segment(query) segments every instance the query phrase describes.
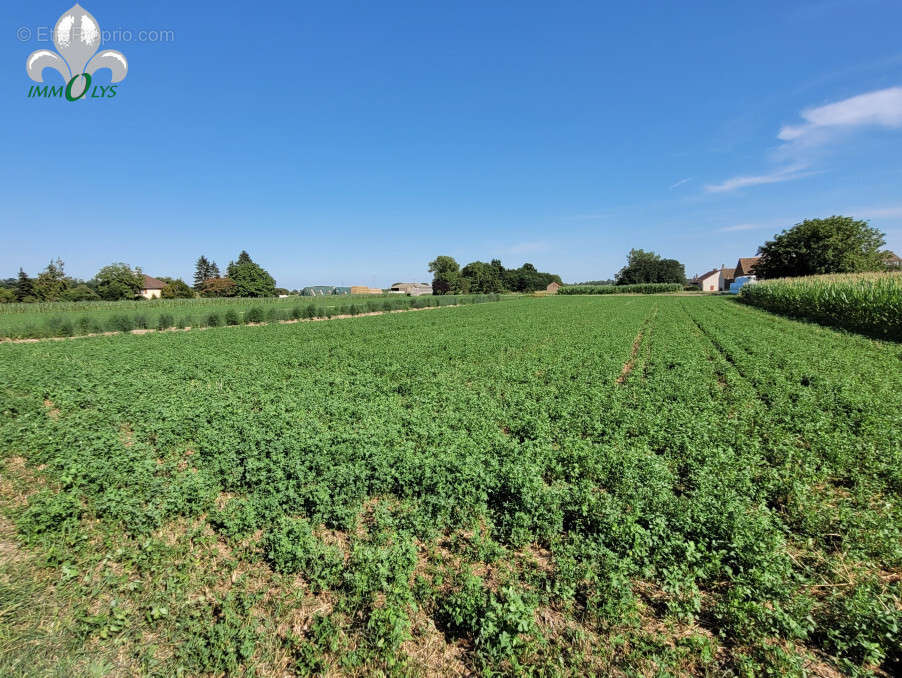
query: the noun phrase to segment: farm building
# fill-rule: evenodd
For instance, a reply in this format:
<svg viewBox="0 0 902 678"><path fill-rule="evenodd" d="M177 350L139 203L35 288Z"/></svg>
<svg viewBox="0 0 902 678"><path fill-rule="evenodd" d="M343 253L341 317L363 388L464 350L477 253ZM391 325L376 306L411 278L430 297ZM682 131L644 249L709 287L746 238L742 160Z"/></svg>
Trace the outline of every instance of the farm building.
<svg viewBox="0 0 902 678"><path fill-rule="evenodd" d="M349 292L353 295L379 295L383 294L383 290L376 288L370 288L366 286L352 286Z"/></svg>
<svg viewBox="0 0 902 678"><path fill-rule="evenodd" d="M433 292L431 284L425 283L395 283L390 287L390 292L396 294L403 294L409 296L431 295Z"/></svg>
<svg viewBox="0 0 902 678"><path fill-rule="evenodd" d="M735 268L729 268L721 267L721 282L720 291L726 291L730 289L730 284L734 281L735 277Z"/></svg>
<svg viewBox="0 0 902 678"><path fill-rule="evenodd" d="M733 279L740 277L755 276L755 267L761 257L752 257L750 258L740 258L734 271Z"/></svg>
<svg viewBox="0 0 902 678"><path fill-rule="evenodd" d="M894 268L902 268L902 259L893 252L891 251L887 251L884 257L884 261L887 267Z"/></svg>
<svg viewBox="0 0 902 678"><path fill-rule="evenodd" d="M693 284L697 285L701 291L709 292L720 291L722 284L722 269L714 269L701 275L697 276L690 281Z"/></svg>
<svg viewBox="0 0 902 678"><path fill-rule="evenodd" d="M344 295L350 294L350 287L320 286L307 286L301 292L301 296L321 296Z"/></svg>
<svg viewBox="0 0 902 678"><path fill-rule="evenodd" d="M139 293L139 296L148 299L161 298L162 291L166 284L166 283L150 276L144 275L143 278L144 278L142 288Z"/></svg>
<svg viewBox="0 0 902 678"><path fill-rule="evenodd" d="M558 282L551 282L546 288L546 292L549 294L557 294L557 293L561 286Z"/></svg>

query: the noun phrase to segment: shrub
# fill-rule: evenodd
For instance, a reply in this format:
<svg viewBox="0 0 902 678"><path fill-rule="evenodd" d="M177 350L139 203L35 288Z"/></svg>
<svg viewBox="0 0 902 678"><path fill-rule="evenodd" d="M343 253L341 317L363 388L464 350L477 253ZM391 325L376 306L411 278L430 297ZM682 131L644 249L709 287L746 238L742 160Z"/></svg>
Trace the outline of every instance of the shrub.
<svg viewBox="0 0 902 678"><path fill-rule="evenodd" d="M222 320L219 314L215 312L208 314L206 321L206 326L211 327L217 327L222 324Z"/></svg>
<svg viewBox="0 0 902 678"><path fill-rule="evenodd" d="M158 318L156 326L156 329L161 331L166 330L170 328L175 326L175 321L173 315L166 313L162 313Z"/></svg>
<svg viewBox="0 0 902 678"><path fill-rule="evenodd" d="M130 332L134 327L134 323L132 318L123 314L119 314L111 317L108 322L108 327L111 331L122 332Z"/></svg>
<svg viewBox="0 0 902 678"><path fill-rule="evenodd" d="M253 307L247 311L245 315L245 321L250 324L251 323L262 323L264 319L264 313L262 307Z"/></svg>
<svg viewBox="0 0 902 678"><path fill-rule="evenodd" d="M239 315L235 309L229 309L225 314L225 324L229 326L234 326L240 324L240 319Z"/></svg>

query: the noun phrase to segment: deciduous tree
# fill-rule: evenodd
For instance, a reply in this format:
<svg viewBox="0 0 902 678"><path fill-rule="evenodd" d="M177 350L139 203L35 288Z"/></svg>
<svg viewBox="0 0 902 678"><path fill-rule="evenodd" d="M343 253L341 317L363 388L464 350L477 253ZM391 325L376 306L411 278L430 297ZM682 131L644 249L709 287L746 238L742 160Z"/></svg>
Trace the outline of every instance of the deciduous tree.
<svg viewBox="0 0 902 678"><path fill-rule="evenodd" d="M169 299L182 298L193 298L195 295L195 291L180 279L176 279L168 281L161 291L161 297Z"/></svg>
<svg viewBox="0 0 902 678"><path fill-rule="evenodd" d="M45 270L39 274L34 284L34 293L41 301L57 301L62 299L64 293L69 287L69 280L66 276L64 270L64 262L57 257L56 261L50 261Z"/></svg>
<svg viewBox="0 0 902 678"><path fill-rule="evenodd" d="M673 259L665 259L651 251L647 252L641 249L633 249L629 252L627 265L619 271L616 277L616 285L655 283L686 283L685 270L683 264Z"/></svg>
<svg viewBox="0 0 902 678"><path fill-rule="evenodd" d="M429 263L429 271L434 274L432 285L434 294L439 295L460 293L461 289L461 279L460 266L452 256L440 255L433 261Z"/></svg>
<svg viewBox="0 0 902 678"><path fill-rule="evenodd" d="M140 267L133 268L125 263L119 262L103 267L95 277L98 295L105 300L113 300L130 299L139 293L143 285L143 274Z"/></svg>
<svg viewBox="0 0 902 678"><path fill-rule="evenodd" d="M864 221L844 216L833 216L822 219L808 219L777 235L758 249L761 258L755 267L756 276L766 278L793 277L821 274L876 271L885 269L883 249L885 243L884 234Z"/></svg>

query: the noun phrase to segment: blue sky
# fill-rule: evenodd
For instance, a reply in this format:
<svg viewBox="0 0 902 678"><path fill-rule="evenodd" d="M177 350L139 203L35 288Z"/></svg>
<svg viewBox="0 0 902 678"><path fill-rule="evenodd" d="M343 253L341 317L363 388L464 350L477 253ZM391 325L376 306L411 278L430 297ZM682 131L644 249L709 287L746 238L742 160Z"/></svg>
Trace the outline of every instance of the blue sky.
<svg viewBox="0 0 902 678"><path fill-rule="evenodd" d="M820 0L747 3L303 2L82 2L112 38L102 47L124 52L130 67L115 99L73 102L29 99L25 60L32 51L54 45L40 41L41 27L52 27L70 3L35 0L6 8L0 56L4 79L0 276L37 272L58 255L73 275L89 277L103 264L123 260L152 274L190 277L195 259L203 253L223 266L245 248L287 288L324 283L385 285L402 280L428 280L427 262L442 253L462 262L499 257L508 267L530 262L569 281L611 277L631 247L650 249L684 262L689 275L754 254L763 240L805 218L841 213L867 219L886 233L888 246L902 255L902 6L896 0ZM138 31L172 31L171 40L139 42ZM45 82L62 84L62 77L47 69Z"/></svg>

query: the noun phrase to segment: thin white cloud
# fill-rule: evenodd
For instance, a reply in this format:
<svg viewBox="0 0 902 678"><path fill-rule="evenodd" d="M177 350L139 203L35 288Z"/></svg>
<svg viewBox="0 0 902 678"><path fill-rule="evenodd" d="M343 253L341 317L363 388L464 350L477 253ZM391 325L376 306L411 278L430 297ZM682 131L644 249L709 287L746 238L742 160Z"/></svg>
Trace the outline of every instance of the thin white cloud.
<svg viewBox="0 0 902 678"><path fill-rule="evenodd" d="M673 190L678 187L687 183L693 179L692 177L688 177L678 181L670 186L668 189Z"/></svg>
<svg viewBox="0 0 902 678"><path fill-rule="evenodd" d="M902 206L890 206L892 207L870 208L849 211L852 213L863 215L864 218L902 218Z"/></svg>
<svg viewBox="0 0 902 678"><path fill-rule="evenodd" d="M803 110L800 116L805 120L804 124L783 126L778 135L779 140L790 142L808 141L815 143L823 143L829 140L829 135L821 132L835 131L860 127L879 127L893 129L902 127L902 87L893 87L859 95L840 101L822 106Z"/></svg>
<svg viewBox="0 0 902 678"><path fill-rule="evenodd" d="M732 191L745 187L777 183L794 180L815 174L817 172L806 170L805 166L792 165L767 174L746 176L739 176L728 179L718 184L710 184L705 186L706 192L715 193Z"/></svg>
<svg viewBox="0 0 902 678"><path fill-rule="evenodd" d="M783 143L771 153L771 160L784 163L784 167L765 174L737 176L716 184L705 185L705 190L710 193L727 192L747 187L785 182L809 176L818 172L807 170L823 152L823 148L843 133L865 128L895 129L902 128L902 87L892 87L855 96L836 102L803 110L800 115L804 122L800 124L782 126L777 136Z"/></svg>

